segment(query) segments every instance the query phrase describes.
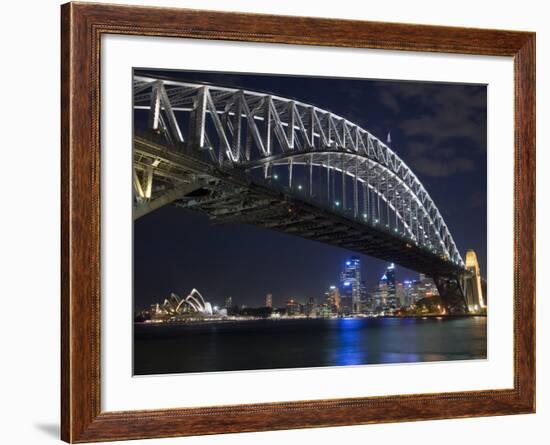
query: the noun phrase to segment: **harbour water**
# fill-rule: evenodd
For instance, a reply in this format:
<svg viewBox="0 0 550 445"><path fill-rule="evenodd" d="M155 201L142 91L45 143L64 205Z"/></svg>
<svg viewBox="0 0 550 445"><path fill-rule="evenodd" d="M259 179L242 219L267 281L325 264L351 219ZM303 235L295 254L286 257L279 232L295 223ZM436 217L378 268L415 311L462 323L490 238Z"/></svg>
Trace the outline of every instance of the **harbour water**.
<svg viewBox="0 0 550 445"><path fill-rule="evenodd" d="M193 324L145 324L139 323L134 325L134 375L288 368L304 368L313 367L479 359L486 359L486 317L479 317L435 318L366 318L258 320Z"/></svg>

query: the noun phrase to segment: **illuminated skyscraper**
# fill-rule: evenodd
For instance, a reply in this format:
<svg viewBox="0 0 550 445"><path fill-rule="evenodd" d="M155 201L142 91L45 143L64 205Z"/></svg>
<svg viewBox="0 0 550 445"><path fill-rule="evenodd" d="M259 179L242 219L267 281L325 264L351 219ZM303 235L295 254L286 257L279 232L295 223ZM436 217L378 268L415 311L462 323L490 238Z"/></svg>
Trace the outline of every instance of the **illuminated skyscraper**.
<svg viewBox="0 0 550 445"><path fill-rule="evenodd" d="M419 279L417 283L420 295L420 298L427 298L440 295L433 279L428 277L424 274L419 274Z"/></svg>
<svg viewBox="0 0 550 445"><path fill-rule="evenodd" d="M395 270L395 266L392 262L386 269L379 282L377 299L380 305L385 309L396 309L398 306L397 294L396 289Z"/></svg>
<svg viewBox="0 0 550 445"><path fill-rule="evenodd" d="M265 305L267 307L272 308L273 306L272 294L270 293L269 292L266 296Z"/></svg>
<svg viewBox="0 0 550 445"><path fill-rule="evenodd" d="M292 316L299 315L301 312L301 307L300 303L293 299L291 299L287 301L286 308L286 312L288 316Z"/></svg>
<svg viewBox="0 0 550 445"><path fill-rule="evenodd" d="M233 307L232 297L226 297L224 303L224 308L229 309Z"/></svg>
<svg viewBox="0 0 550 445"><path fill-rule="evenodd" d="M396 300L397 308L403 307L407 306L407 293L404 283L400 282L396 282Z"/></svg>
<svg viewBox="0 0 550 445"><path fill-rule="evenodd" d="M345 262L344 270L341 274L341 299L344 312L351 312L356 313L361 310L361 270L360 259L357 257L352 257Z"/></svg>
<svg viewBox="0 0 550 445"><path fill-rule="evenodd" d="M396 283L395 274L395 267L394 263L391 263L386 269L385 275L386 275L387 282L389 289L394 291L395 292Z"/></svg>
<svg viewBox="0 0 550 445"><path fill-rule="evenodd" d="M403 297L401 303L401 307L408 307L416 302L416 288L413 281L409 280L405 280L403 283Z"/></svg>
<svg viewBox="0 0 550 445"><path fill-rule="evenodd" d="M389 306L393 309L397 308L399 305L396 282L395 273L395 266L393 262L386 268L386 275L388 279L387 284L388 282L388 300Z"/></svg>
<svg viewBox="0 0 550 445"><path fill-rule="evenodd" d="M339 312L341 305L341 298L339 288L333 285L329 289L325 294L326 298L326 303L330 313L335 314Z"/></svg>
<svg viewBox="0 0 550 445"><path fill-rule="evenodd" d="M308 298L306 303L304 307L304 311L306 316L311 317L316 315L316 311L317 307L314 297L309 297L311 298Z"/></svg>

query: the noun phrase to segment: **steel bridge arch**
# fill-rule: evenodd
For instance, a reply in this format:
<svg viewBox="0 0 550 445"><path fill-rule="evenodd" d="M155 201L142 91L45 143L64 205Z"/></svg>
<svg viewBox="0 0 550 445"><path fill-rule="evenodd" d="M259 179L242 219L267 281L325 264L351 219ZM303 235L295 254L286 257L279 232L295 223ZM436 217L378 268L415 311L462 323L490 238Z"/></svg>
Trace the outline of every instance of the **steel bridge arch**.
<svg viewBox="0 0 550 445"><path fill-rule="evenodd" d="M333 151L316 151L314 155L333 154L353 158L359 158L364 162L369 162L377 166L382 169L400 184L403 188L407 190L415 200L423 209L426 216L431 224L434 224L427 210L419 199L414 194L412 189L397 175L388 168L382 164L378 163L367 157L358 153L353 153ZM414 228L407 222L405 216L401 213L396 205L380 190L376 188L373 184L368 183L364 178L357 178L358 182L363 183L379 196L398 216L411 237L416 237L413 232ZM309 155L306 153L293 153L261 159L255 163L260 165L250 164L249 168L259 168L266 164L279 165L284 165L283 161L286 161L290 159L303 157ZM301 161L294 161L294 164L304 165L306 166L311 165L327 169L333 169L342 173L342 169L335 165L329 167L328 163ZM353 173L346 171L343 173L353 178Z"/></svg>
<svg viewBox="0 0 550 445"><path fill-rule="evenodd" d="M418 177L394 151L368 131L340 116L312 105L267 93L153 77L135 76L134 81L134 110L147 113L147 125L150 130L163 136L171 145L178 146L186 153L201 156L220 168L254 171L260 167L277 167L290 160L298 165L316 165L323 169L323 162L313 159L335 155L346 159L343 166L331 165L329 160L327 169L339 173L344 187L348 176L356 183L364 184L396 214L408 238L420 245L424 245L424 238L419 239L419 228L426 235L425 226L428 230L427 241L430 249L460 267L465 266L451 234L439 210ZM134 177L137 200L146 201L151 199L155 170L146 166L142 171L143 180ZM404 203L400 206L401 196L394 191L393 197L389 194L390 182L389 178L406 193L417 213L421 208L422 221L427 220L428 224L418 222L418 217L413 218L412 207L407 210ZM353 160L367 165L366 173L351 170ZM369 177L370 167L387 176Z"/></svg>

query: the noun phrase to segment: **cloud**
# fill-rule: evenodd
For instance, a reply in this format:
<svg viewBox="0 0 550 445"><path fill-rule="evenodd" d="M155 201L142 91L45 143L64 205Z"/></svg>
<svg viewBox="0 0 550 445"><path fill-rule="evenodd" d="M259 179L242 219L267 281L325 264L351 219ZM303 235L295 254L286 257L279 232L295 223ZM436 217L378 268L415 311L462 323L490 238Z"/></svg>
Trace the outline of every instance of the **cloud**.
<svg viewBox="0 0 550 445"><path fill-rule="evenodd" d="M395 96L389 91L384 89L383 91L382 89L380 96L380 100L385 106L391 110L396 113L400 111L399 102Z"/></svg>
<svg viewBox="0 0 550 445"><path fill-rule="evenodd" d="M446 177L451 176L457 173L464 173L473 172L475 169L475 164L473 160L465 158L455 158L448 160L442 160L435 157L417 157L411 163L414 171L433 177Z"/></svg>
<svg viewBox="0 0 550 445"><path fill-rule="evenodd" d="M379 102L394 115L395 127L401 136L398 146L394 148L403 155L405 160L421 174L436 177L446 177L454 175L474 172L476 168L474 159L486 150L484 133L486 114L486 87L479 85L463 85L451 84L443 87L439 84L417 82L389 84L379 92Z"/></svg>
<svg viewBox="0 0 550 445"><path fill-rule="evenodd" d="M487 198L486 194L483 194L478 191L476 191L469 196L466 201L466 204L468 208L473 209L486 208L486 198Z"/></svg>

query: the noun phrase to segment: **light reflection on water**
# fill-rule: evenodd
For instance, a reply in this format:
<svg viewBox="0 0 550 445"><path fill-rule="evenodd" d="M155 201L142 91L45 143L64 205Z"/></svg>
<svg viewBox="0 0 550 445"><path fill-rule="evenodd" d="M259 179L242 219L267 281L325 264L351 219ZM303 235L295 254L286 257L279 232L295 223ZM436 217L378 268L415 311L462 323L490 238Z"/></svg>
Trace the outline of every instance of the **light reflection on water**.
<svg viewBox="0 0 550 445"><path fill-rule="evenodd" d="M368 363L393 363L416 362L421 361L421 357L417 354L412 352L396 352L380 350L378 344L387 344L389 349L397 332L390 330L394 327L399 327L399 337L404 341L408 342L410 347L414 349L418 348L416 335L418 330L417 320L410 318L403 319L381 318L379 319L340 319L338 325L338 347L331 350L335 357L327 361L334 361L336 365L358 365ZM363 329L370 324L381 327L381 329ZM434 355L433 360L443 360L444 355ZM367 351L373 351L373 360L369 360Z"/></svg>
<svg viewBox="0 0 550 445"><path fill-rule="evenodd" d="M204 325L135 325L135 375L151 374L216 371L353 365L477 359L486 358L486 319L481 317L448 319L382 318L363 319L357 318L270 321L266 320Z"/></svg>
<svg viewBox="0 0 550 445"><path fill-rule="evenodd" d="M345 318L334 320L337 324L337 347L329 349L329 353L336 355L328 359L329 362L333 362L337 365L356 365L368 363L368 351L362 345L362 341L361 328L362 324L360 319Z"/></svg>

